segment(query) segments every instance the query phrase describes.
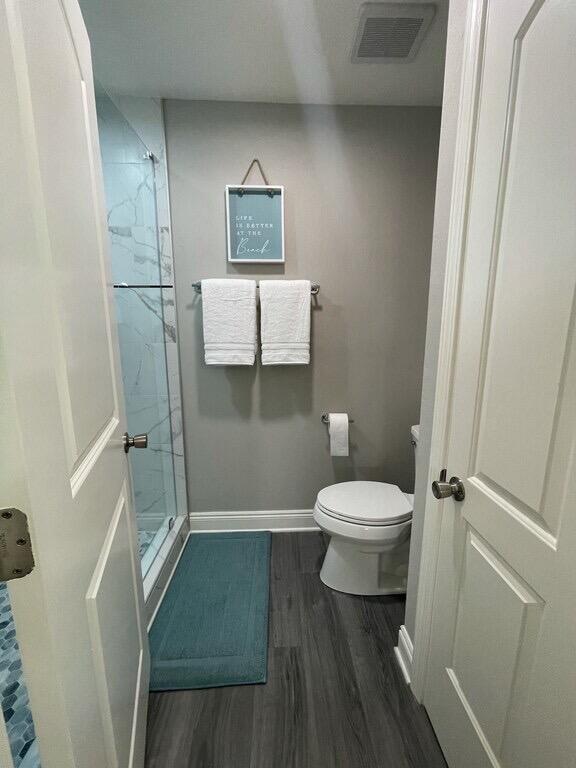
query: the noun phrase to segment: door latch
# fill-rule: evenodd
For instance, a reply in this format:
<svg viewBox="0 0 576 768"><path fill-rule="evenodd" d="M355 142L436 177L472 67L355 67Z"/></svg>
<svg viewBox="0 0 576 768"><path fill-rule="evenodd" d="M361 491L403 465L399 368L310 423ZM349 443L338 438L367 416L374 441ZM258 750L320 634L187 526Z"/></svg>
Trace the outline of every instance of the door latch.
<svg viewBox="0 0 576 768"><path fill-rule="evenodd" d="M455 476L451 478L449 482L446 482L447 469L443 469L440 474L439 480L432 482L432 493L436 499L443 499L452 496L455 501L463 501L465 497L465 489L463 484L459 477Z"/></svg>
<svg viewBox="0 0 576 768"><path fill-rule="evenodd" d="M7 581L24 577L32 571L35 566L26 515L20 510L15 508L0 508L0 581Z"/></svg>

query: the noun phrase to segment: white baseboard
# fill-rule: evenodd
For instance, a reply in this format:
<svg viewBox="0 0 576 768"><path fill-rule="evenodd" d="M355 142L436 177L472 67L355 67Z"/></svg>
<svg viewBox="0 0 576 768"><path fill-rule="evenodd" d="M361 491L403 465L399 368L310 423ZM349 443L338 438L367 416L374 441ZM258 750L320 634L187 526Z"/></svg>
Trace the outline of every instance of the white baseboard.
<svg viewBox="0 0 576 768"><path fill-rule="evenodd" d="M413 653L413 644L411 639L405 626L403 624L400 628L398 638L398 644L394 649L397 660L404 677L407 684L410 684L411 680Z"/></svg>
<svg viewBox="0 0 576 768"><path fill-rule="evenodd" d="M190 530L196 532L203 531L270 530L279 532L319 530L313 518L312 510L272 510L270 511L244 511L240 512L218 511L195 513L190 513Z"/></svg>

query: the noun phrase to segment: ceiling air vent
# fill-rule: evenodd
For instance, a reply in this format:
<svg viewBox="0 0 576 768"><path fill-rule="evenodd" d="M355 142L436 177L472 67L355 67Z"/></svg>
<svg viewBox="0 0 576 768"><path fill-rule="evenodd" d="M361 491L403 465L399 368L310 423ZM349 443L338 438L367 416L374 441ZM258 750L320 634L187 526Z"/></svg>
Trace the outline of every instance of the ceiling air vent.
<svg viewBox="0 0 576 768"><path fill-rule="evenodd" d="M362 6L360 20L353 51L352 60L356 62L394 62L399 63L413 60L434 17L436 9L435 4L391 3L368 2Z"/></svg>

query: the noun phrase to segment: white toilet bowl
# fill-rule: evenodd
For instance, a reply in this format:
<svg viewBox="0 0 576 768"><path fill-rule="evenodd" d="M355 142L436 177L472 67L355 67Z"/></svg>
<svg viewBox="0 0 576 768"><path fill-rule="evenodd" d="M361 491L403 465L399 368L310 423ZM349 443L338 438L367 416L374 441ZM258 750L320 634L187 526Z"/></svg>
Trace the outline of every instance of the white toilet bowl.
<svg viewBox="0 0 576 768"><path fill-rule="evenodd" d="M351 481L330 486L319 491L313 514L317 525L331 537L320 575L321 580L329 587L342 592L361 595L380 595L405 593L413 500L412 495L404 494L397 486L385 483L365 481Z"/></svg>

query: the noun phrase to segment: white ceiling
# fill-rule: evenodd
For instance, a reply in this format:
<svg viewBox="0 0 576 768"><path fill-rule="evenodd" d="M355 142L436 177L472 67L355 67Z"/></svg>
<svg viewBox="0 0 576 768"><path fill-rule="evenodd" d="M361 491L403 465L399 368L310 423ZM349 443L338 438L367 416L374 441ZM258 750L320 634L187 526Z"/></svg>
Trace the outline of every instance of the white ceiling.
<svg viewBox="0 0 576 768"><path fill-rule="evenodd" d="M352 63L350 56L363 0L80 0L92 45L97 76L107 88L119 93L184 99L339 104L441 105L448 0L437 0L436 16L415 61L402 64Z"/></svg>

